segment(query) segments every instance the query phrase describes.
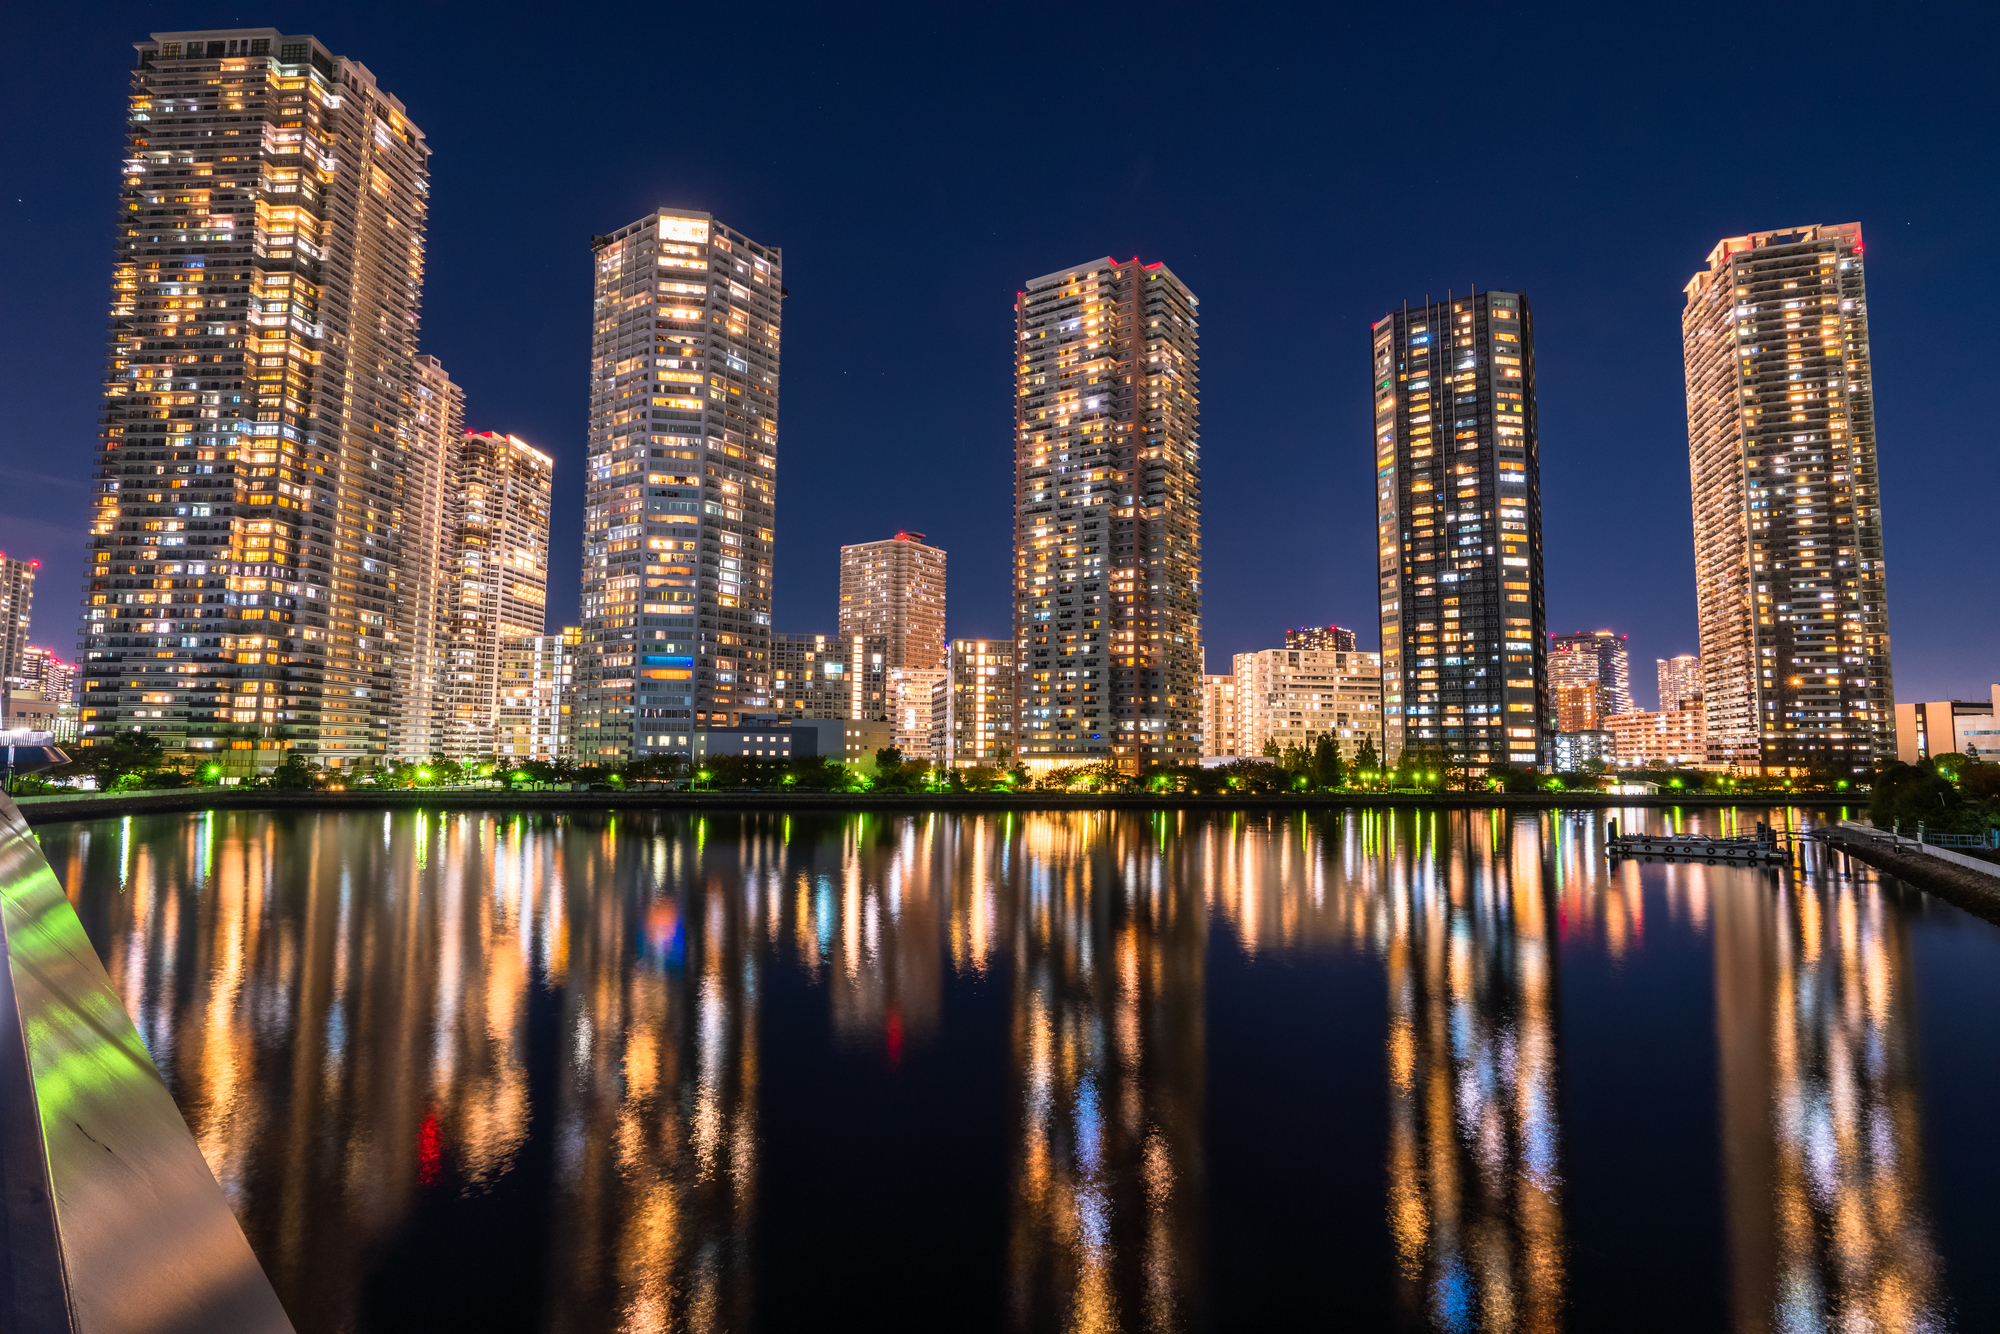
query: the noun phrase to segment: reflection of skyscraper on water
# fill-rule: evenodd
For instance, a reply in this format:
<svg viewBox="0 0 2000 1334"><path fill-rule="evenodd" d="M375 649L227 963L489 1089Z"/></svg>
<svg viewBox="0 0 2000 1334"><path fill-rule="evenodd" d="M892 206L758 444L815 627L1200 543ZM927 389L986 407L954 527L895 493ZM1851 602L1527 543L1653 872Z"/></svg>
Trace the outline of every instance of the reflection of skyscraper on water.
<svg viewBox="0 0 2000 1334"><path fill-rule="evenodd" d="M949 839L938 820L894 821L867 818L844 823L822 845L824 860L799 878L834 896L825 933L813 936L819 947L805 956L809 970L827 970L835 1031L848 1041L880 1042L892 1060L900 1060L905 1042L927 1043L938 1026L943 975L941 911L951 879L946 862ZM809 901L798 914L800 935L811 936L816 910Z"/></svg>
<svg viewBox="0 0 2000 1334"><path fill-rule="evenodd" d="M1128 822L1065 819L1031 815L1009 870L1016 912L1013 1043L1020 1101L1009 1264L1014 1324L1023 1328L1167 1330L1183 1325L1197 1289L1199 1194L1205 1060L1203 969L1207 914L1180 839L1149 840L1147 827Z"/></svg>
<svg viewBox="0 0 2000 1334"><path fill-rule="evenodd" d="M1462 840L1449 837L1460 822L1423 821L1378 863L1394 916L1387 954L1390 1007L1388 1058L1390 1083L1389 1220L1410 1314L1440 1327L1551 1331L1560 1328L1565 1281L1564 1234L1560 1187L1553 889L1542 877L1540 826L1533 821L1516 822L1507 840L1482 837L1485 818L1472 815Z"/></svg>
<svg viewBox="0 0 2000 1334"><path fill-rule="evenodd" d="M561 927L560 874L548 863L552 847L476 817L396 816L393 841L381 819L355 816L308 821L290 837L270 821L213 811L194 820L167 822L173 837L135 821L128 840L79 834L62 869L69 884L110 883L125 889L107 904L120 920L95 922L101 938L122 940L106 963L209 1162L288 1307L340 1323L361 1299L346 1278L407 1219L421 1190L448 1169L469 1190L483 1189L511 1169L529 1128L525 979Z"/></svg>
<svg viewBox="0 0 2000 1334"><path fill-rule="evenodd" d="M728 822L736 838L717 837L699 820L690 839L680 826L610 820L595 840L571 837L583 849L571 871L577 884L631 889L590 894L575 905L562 981L569 1009L562 1028L570 1068L555 1113L563 1228L572 1257L557 1304L577 1330L603 1328L604 1312L618 1312L617 1329L723 1330L748 1327L752 1286L750 1244L758 1177L758 981L765 959L767 911L779 906L781 843L750 823Z"/></svg>
<svg viewBox="0 0 2000 1334"><path fill-rule="evenodd" d="M1389 1256L1410 1324L1446 1329L1550 1329L1592 1289L1584 1260L1566 1260L1563 1208L1585 1211L1592 1131L1558 1124L1559 1084L1593 1077L1604 1034L1579 1025L1558 1078L1557 944L1585 966L1570 975L1573 1005L1590 1005L1590 966L1713 948L1732 1324L1740 1331L1943 1326L1943 1279L1924 1196L1907 904L1873 883L1687 865L1606 864L1601 816L1376 813L1214 818L1071 813L898 818L384 815L150 817L43 832L94 940L283 1299L327 1330L364 1324L359 1284L388 1262L463 1297L440 1209L541 1228L547 1259L521 1280L485 1256L476 1289L531 1294L553 1329L731 1329L771 1321L810 1237L771 1249L772 1226L821 1185L824 1105L880 1088L893 1108L925 1080L960 1080L970 1045L997 1082L970 1100L1008 1109L975 1129L946 1116L945 1152L972 1161L973 1195L931 1194L985 1230L980 1301L1021 1328L1175 1328L1243 1280L1203 1220L1239 1216L1244 1160L1224 1151L1247 1134L1296 1134L1230 1080L1244 974L1329 957L1386 1001L1387 1028L1347 1032L1389 1076L1338 1094L1384 1111L1385 1136L1345 1137L1334 1152L1386 1174L1385 1192L1322 1201ZM795 1061L833 1033L852 1086ZM1251 1277L1310 1289L1295 1269ZM1258 1246L1296 1220L1258 1221ZM866 1218L843 1196L828 1217Z"/></svg>
<svg viewBox="0 0 2000 1334"><path fill-rule="evenodd" d="M1809 878L1788 876L1768 895L1717 894L1714 898L1716 1003L1733 1327L1740 1332L1846 1329L1909 1331L1946 1329L1940 1260L1933 1244L1924 1184L1907 920L1884 887L1874 890L1822 870Z"/></svg>

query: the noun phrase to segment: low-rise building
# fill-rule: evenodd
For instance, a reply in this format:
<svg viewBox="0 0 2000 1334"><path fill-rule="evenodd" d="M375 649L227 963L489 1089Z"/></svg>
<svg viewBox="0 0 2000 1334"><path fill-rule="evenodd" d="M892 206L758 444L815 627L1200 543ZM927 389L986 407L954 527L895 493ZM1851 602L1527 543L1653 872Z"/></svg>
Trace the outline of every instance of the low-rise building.
<svg viewBox="0 0 2000 1334"><path fill-rule="evenodd" d="M47 700L37 690L11 690L6 693L6 717L0 720L0 730L55 733L57 729L61 707L57 701Z"/></svg>
<svg viewBox="0 0 2000 1334"><path fill-rule="evenodd" d="M1603 725L1612 738L1618 768L1684 768L1704 765L1706 757L1703 705L1697 700L1679 709L1656 712L1631 712L1607 716Z"/></svg>
<svg viewBox="0 0 2000 1334"><path fill-rule="evenodd" d="M934 689L950 676L945 670L921 668L890 668L885 675L885 691L888 701L888 716L892 726L894 745L901 750L906 760L935 759L932 749Z"/></svg>
<svg viewBox="0 0 2000 1334"><path fill-rule="evenodd" d="M1897 759L1912 764L1931 756L1957 752L1989 760L2000 759L2000 685L1993 685L1989 699L1980 701L1946 701L1899 703L1895 707Z"/></svg>
<svg viewBox="0 0 2000 1334"><path fill-rule="evenodd" d="M640 743L650 750L685 753L697 765L707 758L727 755L763 759L821 758L867 769L873 766L877 752L893 744L891 725L884 721L788 718L772 714L744 714L736 726L643 735Z"/></svg>
<svg viewBox="0 0 2000 1334"><path fill-rule="evenodd" d="M1591 763L1600 763L1608 767L1615 763L1616 750L1614 736L1607 730L1557 732L1553 739L1555 768L1561 772L1575 772L1585 770Z"/></svg>
<svg viewBox="0 0 2000 1334"><path fill-rule="evenodd" d="M1310 749L1323 734L1336 738L1343 755L1352 758L1365 738L1381 742L1381 655L1377 653L1274 649L1235 655L1232 663L1237 707L1237 748L1245 756L1263 755L1269 745L1281 752L1292 745Z"/></svg>

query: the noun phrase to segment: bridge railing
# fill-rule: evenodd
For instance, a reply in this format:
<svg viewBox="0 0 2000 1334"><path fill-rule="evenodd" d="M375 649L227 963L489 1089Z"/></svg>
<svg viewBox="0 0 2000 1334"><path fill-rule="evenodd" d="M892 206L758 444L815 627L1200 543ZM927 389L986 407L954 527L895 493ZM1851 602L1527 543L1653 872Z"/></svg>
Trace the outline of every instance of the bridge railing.
<svg viewBox="0 0 2000 1334"><path fill-rule="evenodd" d="M292 1326L34 836L11 799L0 794L0 939L7 967L0 971L0 1330L30 1334L191 1334L197 1331L291 1334Z"/></svg>

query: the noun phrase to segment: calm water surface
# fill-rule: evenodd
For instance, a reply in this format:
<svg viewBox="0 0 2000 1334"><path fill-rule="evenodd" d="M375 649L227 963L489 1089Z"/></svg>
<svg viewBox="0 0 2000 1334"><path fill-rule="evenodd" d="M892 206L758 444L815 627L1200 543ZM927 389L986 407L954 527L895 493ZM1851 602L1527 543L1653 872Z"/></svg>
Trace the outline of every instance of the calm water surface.
<svg viewBox="0 0 2000 1334"><path fill-rule="evenodd" d="M1603 814L1352 812L1326 815L618 816L210 813L43 828L40 838L300 1331L387 1330L1933 1330L1999 1329L2000 931L1858 866L1776 871L1606 862ZM1681 827L1732 828L1747 812L1687 815ZM1627 830L1680 817L1627 810Z"/></svg>

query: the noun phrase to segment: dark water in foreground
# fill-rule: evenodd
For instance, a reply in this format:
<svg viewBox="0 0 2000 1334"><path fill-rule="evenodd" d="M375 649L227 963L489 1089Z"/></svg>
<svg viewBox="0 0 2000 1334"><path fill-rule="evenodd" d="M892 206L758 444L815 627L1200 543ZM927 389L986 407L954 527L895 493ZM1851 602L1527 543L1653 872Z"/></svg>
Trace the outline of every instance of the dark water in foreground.
<svg viewBox="0 0 2000 1334"><path fill-rule="evenodd" d="M900 1329L1975 1330L1999 1328L2000 931L1860 867L1779 871L1606 863L1598 813L731 817L212 813L43 828L40 837L299 1330L725 1330ZM1627 810L1625 829L1667 817Z"/></svg>

